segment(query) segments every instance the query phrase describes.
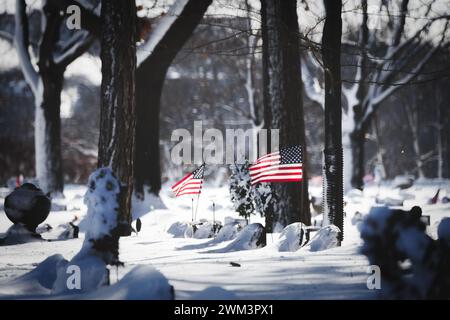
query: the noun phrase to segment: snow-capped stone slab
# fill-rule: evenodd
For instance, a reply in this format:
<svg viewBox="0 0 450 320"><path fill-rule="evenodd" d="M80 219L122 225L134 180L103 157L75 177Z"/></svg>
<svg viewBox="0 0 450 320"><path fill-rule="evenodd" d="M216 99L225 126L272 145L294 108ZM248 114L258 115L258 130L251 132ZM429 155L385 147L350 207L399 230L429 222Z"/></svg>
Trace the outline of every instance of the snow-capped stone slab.
<svg viewBox="0 0 450 320"><path fill-rule="evenodd" d="M175 238L185 238L185 235L187 230L190 226L190 223L188 222L180 222L178 221L174 223L167 229L167 233L171 234Z"/></svg>
<svg viewBox="0 0 450 320"><path fill-rule="evenodd" d="M316 251L320 251L330 249L335 247L338 245L338 241L337 237L340 231L338 227L333 225L329 225L324 227L317 231L317 232L311 240L305 247L305 249L311 251L315 252Z"/></svg>
<svg viewBox="0 0 450 320"><path fill-rule="evenodd" d="M236 222L235 223L231 222L220 228L219 232L217 234L214 238L209 241L205 243L198 244L188 245L178 248L178 250L193 250L202 249L210 247L217 245L222 242L232 240L236 238L238 234L242 229L240 223ZM230 220L227 221L230 222Z"/></svg>
<svg viewBox="0 0 450 320"><path fill-rule="evenodd" d="M303 223L297 222L299 223L294 223L287 226L281 233L278 240L275 245L279 252L293 252L297 251L300 247L306 243L306 236L307 232L305 228Z"/></svg>
<svg viewBox="0 0 450 320"><path fill-rule="evenodd" d="M264 227L259 223L253 223L244 228L233 241L223 248L209 251L210 252L218 253L238 251L247 250L251 250L261 248L266 245L266 232Z"/></svg>
<svg viewBox="0 0 450 320"><path fill-rule="evenodd" d="M215 239L217 243L218 242L228 241L232 240L236 238L238 234L243 228L240 223L228 223L223 226L218 233Z"/></svg>
<svg viewBox="0 0 450 320"><path fill-rule="evenodd" d="M186 222L176 222L171 225L167 230L168 233L173 235L174 238L187 238L206 239L214 237L218 231L222 228L221 223L216 220L214 224L212 221L203 220L198 223Z"/></svg>
<svg viewBox="0 0 450 320"><path fill-rule="evenodd" d="M221 229L222 226L221 226L220 222L216 221L214 224L212 221L203 221L195 225L193 237L197 239L205 239L214 237L217 231Z"/></svg>

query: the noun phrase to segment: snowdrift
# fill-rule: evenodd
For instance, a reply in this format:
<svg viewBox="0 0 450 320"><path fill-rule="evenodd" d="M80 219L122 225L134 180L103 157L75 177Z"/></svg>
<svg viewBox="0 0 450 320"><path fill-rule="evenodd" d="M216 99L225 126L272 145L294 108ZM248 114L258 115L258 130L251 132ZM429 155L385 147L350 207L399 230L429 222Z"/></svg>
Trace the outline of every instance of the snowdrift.
<svg viewBox="0 0 450 320"><path fill-rule="evenodd" d="M44 241L39 234L29 231L27 228L20 224L16 224L11 226L8 230L5 235L0 238L0 246L8 246L27 243L31 242L35 242Z"/></svg>

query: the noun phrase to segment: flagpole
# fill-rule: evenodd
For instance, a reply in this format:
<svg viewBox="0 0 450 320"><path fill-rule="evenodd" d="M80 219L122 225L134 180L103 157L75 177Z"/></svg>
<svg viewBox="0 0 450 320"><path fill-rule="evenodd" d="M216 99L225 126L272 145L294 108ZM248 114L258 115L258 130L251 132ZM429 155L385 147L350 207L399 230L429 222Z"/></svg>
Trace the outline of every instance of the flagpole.
<svg viewBox="0 0 450 320"><path fill-rule="evenodd" d="M215 222L215 203L213 200L213 225Z"/></svg>
<svg viewBox="0 0 450 320"><path fill-rule="evenodd" d="M216 237L216 233L215 218L215 203L213 200L213 226L214 238Z"/></svg>
<svg viewBox="0 0 450 320"><path fill-rule="evenodd" d="M196 222L196 220L197 212L199 203L199 199L201 194L201 190L199 194L198 194L196 207L195 212L194 218Z"/></svg>
<svg viewBox="0 0 450 320"><path fill-rule="evenodd" d="M195 212L194 218L196 222L196 220L197 213L199 202L200 197L201 193L201 190L203 182L204 172L202 172L202 183L198 194L196 207ZM205 166L205 162L203 162L202 166ZM203 169L204 171L204 168Z"/></svg>
<svg viewBox="0 0 450 320"><path fill-rule="evenodd" d="M191 204L191 208L192 214L191 221L194 222L194 207L193 205L194 199L192 196L191 200L192 200Z"/></svg>

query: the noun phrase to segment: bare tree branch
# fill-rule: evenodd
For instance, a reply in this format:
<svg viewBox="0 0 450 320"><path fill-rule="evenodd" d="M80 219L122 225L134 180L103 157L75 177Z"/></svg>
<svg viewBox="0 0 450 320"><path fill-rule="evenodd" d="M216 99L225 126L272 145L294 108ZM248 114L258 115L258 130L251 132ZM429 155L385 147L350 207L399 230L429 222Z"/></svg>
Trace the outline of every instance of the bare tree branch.
<svg viewBox="0 0 450 320"><path fill-rule="evenodd" d="M12 43L14 42L14 35L9 33L9 32L4 31L0 30L0 38L9 42Z"/></svg>

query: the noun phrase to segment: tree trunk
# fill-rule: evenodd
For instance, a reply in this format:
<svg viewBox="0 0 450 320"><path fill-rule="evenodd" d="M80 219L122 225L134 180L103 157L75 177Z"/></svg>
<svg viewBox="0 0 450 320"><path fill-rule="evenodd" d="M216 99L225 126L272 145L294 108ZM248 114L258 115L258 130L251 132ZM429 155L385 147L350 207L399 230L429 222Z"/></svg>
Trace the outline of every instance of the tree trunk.
<svg viewBox="0 0 450 320"><path fill-rule="evenodd" d="M443 133L444 123L442 116L441 108L443 105L443 100L439 91L435 94L437 95L436 112L436 137L437 143L436 141L437 147L437 179L443 179L444 158L443 145Z"/></svg>
<svg viewBox="0 0 450 320"><path fill-rule="evenodd" d="M185 5L184 9L160 41L155 47L153 51L140 65L137 70L136 81L136 154L134 170L135 172L135 186L137 197L144 198L144 188L148 186L148 191L153 193L158 194L161 188L160 144L159 146L160 135L159 131L160 105L161 96L167 71L176 56L201 20L212 0L191 0Z"/></svg>
<svg viewBox="0 0 450 320"><path fill-rule="evenodd" d="M265 213L266 217L266 232L272 232L291 223L300 221L308 225L310 224L310 214L308 193L307 158L307 153L305 141L305 128L301 93L302 89L299 44L299 31L295 0L262 0L261 5L263 48L264 109L265 127L269 129L280 129L280 147L286 147L296 145L302 146L303 164L303 183L271 183L272 193L277 199Z"/></svg>
<svg viewBox="0 0 450 320"><path fill-rule="evenodd" d="M322 41L322 55L325 68L325 142L324 159L325 187L324 191L326 195L325 198L324 209L328 218L330 223L338 227L341 231L338 236L339 243L343 240L343 223L344 219L343 208L343 160L342 137L342 118L341 95L341 66L340 61L342 26L342 20L341 16L342 0L324 0L326 12L326 18L324 26Z"/></svg>
<svg viewBox="0 0 450 320"><path fill-rule="evenodd" d="M354 129L350 134L350 139L352 162L352 169L351 186L356 189L363 190L364 185L363 181L365 170L364 160L365 142L365 133L366 133L364 129Z"/></svg>
<svg viewBox="0 0 450 320"><path fill-rule="evenodd" d="M168 69L158 64L144 63L137 69L136 76L136 130L135 173L135 191L139 198L143 199L145 194L143 188L147 187L149 192L158 194L161 188L160 146L159 144L160 136L159 132L160 112L160 102L165 76Z"/></svg>
<svg viewBox="0 0 450 320"><path fill-rule="evenodd" d="M118 218L118 235L123 236L131 234L131 199L133 187L133 174L135 127L135 81L136 59L136 9L135 0L129 1L102 1L101 15L102 25L101 53L102 67L101 108L98 167L110 167L121 182L122 188L120 195Z"/></svg>
<svg viewBox="0 0 450 320"><path fill-rule="evenodd" d="M62 194L64 186L62 165L61 144L61 124L60 115L61 93L63 85L64 75L64 70L57 70L57 68L50 68L46 71L41 70L41 78L42 92L38 92L43 96L34 98L36 102L35 117L35 156L36 176L40 186L45 192L49 192L54 195L59 193Z"/></svg>
<svg viewBox="0 0 450 320"><path fill-rule="evenodd" d="M368 88L365 82L369 78L368 61L368 57L367 53L368 49L369 33L368 23L369 19L368 10L368 0L362 0L361 3L363 13L359 39L360 44L361 56L359 70L361 74L356 95L358 102L358 104L353 107L353 121L354 127L350 134L350 141L352 160L351 187L362 190L364 186L363 180L364 176L364 171L365 134L367 127L363 125L362 121L364 107L363 102L367 94Z"/></svg>
<svg viewBox="0 0 450 320"><path fill-rule="evenodd" d="M374 113L373 120L373 125L377 148L377 161L380 166L381 166L382 170L382 179L386 179L389 176L388 171L387 163L385 157L385 152L383 148L383 144L381 138L381 134L379 129L379 125L378 116Z"/></svg>
<svg viewBox="0 0 450 320"><path fill-rule="evenodd" d="M422 179L426 177L425 176L423 169L424 164L422 158L422 154L419 139L419 120L418 109L417 105L413 102L410 104L405 104L404 107L406 118L411 131L411 136L414 150L415 154L416 169L418 174L418 177Z"/></svg>

